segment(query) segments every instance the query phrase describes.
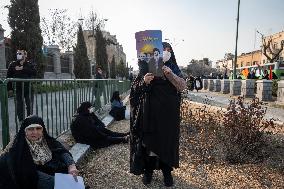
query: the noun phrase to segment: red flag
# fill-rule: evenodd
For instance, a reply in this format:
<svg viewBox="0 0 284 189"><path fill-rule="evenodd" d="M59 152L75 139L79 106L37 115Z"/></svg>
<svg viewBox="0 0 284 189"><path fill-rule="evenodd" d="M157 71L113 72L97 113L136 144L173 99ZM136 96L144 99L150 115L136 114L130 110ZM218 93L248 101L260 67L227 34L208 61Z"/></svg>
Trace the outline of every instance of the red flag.
<svg viewBox="0 0 284 189"><path fill-rule="evenodd" d="M269 69L270 71L269 76L269 80L272 80L272 67L271 65Z"/></svg>

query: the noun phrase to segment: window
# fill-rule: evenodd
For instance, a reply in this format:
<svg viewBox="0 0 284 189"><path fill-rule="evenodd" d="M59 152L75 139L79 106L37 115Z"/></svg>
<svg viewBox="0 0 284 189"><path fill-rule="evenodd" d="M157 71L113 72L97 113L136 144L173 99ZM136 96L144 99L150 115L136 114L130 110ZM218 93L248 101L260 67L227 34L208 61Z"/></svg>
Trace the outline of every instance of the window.
<svg viewBox="0 0 284 189"><path fill-rule="evenodd" d="M277 49L277 43L274 43L273 46L274 49Z"/></svg>
<svg viewBox="0 0 284 189"><path fill-rule="evenodd" d="M52 54L47 54L45 58L46 64L46 70L44 71L49 72L54 72L54 69L53 56Z"/></svg>
<svg viewBox="0 0 284 189"><path fill-rule="evenodd" d="M61 69L61 73L69 73L69 60L68 56L64 56L64 55L60 57Z"/></svg>
<svg viewBox="0 0 284 189"><path fill-rule="evenodd" d="M263 60L263 64L265 64L265 60Z"/></svg>

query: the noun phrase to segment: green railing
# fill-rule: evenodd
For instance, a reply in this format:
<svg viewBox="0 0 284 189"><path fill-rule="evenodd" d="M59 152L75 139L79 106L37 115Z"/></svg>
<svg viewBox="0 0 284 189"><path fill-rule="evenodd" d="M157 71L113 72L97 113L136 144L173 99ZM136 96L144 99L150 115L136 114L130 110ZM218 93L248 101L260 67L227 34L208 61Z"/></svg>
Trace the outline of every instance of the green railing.
<svg viewBox="0 0 284 189"><path fill-rule="evenodd" d="M130 89L130 81L126 80L121 81L112 79L34 79L7 79L3 81L0 80L0 87L1 117L2 120L0 130L2 129L0 144L3 148L8 144L10 140L17 132L19 130L21 117L25 117L29 114L36 114L43 118L48 132L51 136L56 137L68 130L69 130L72 117L80 103L84 101L90 101L97 110L109 103L112 93L117 90L122 94ZM13 87L13 93L7 91L8 83L11 83ZM27 106L33 107L28 111Z"/></svg>

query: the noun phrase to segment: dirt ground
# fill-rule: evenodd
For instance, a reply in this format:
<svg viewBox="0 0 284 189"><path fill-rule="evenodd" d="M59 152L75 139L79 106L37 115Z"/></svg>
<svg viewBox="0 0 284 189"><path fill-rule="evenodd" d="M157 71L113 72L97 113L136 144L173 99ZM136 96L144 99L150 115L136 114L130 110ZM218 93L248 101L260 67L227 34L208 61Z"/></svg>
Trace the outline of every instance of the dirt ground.
<svg viewBox="0 0 284 189"><path fill-rule="evenodd" d="M173 171L173 174L175 183L173 188L182 188L186 189L195 188L284 188L284 174L283 167L276 167L280 164L283 165L283 153L279 154L277 150L264 162L252 164L248 164L230 165L224 161L224 155L221 148L216 148L215 157L206 157L204 161L204 154L200 152L205 150L204 143L200 141L199 134L196 130L191 129L187 126L181 126L180 153L180 168ZM142 182L142 176L135 176L129 173L129 146L125 144L111 146L107 148L91 151L83 161L79 167L81 173L85 180L86 184L93 188L127 188L135 189L146 188ZM123 120L125 121L115 122L109 127L114 131L125 132L129 130L129 120ZM148 188L164 188L162 175L160 171L156 171L153 177L153 181ZM279 151L283 150L283 146L279 146Z"/></svg>

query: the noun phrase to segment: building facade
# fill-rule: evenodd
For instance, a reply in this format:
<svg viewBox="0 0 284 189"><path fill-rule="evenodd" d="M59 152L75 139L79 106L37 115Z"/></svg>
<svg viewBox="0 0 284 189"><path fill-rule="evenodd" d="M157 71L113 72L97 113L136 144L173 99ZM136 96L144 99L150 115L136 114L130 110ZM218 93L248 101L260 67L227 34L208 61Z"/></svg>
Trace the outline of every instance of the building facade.
<svg viewBox="0 0 284 189"><path fill-rule="evenodd" d="M281 43L284 43L284 31L281 31L281 32L273 34L273 35L268 36L264 37L264 39L267 43L271 38L271 48L273 51L273 49L277 51L278 50L281 48ZM269 61L265 55L263 53L261 59L262 64L268 63ZM284 59L284 50L281 50L283 51L279 54L279 59L277 60L283 61ZM268 50L267 54L271 57L272 55ZM262 47L262 52L263 50L263 45Z"/></svg>
<svg viewBox="0 0 284 189"><path fill-rule="evenodd" d="M68 79L75 78L73 71L74 69L74 61L73 52L71 51L66 51L65 53L61 53L58 45L51 45L47 47L46 47L44 51L44 55L46 64L46 68L44 74L44 78L47 79Z"/></svg>
<svg viewBox="0 0 284 189"><path fill-rule="evenodd" d="M242 67L248 66L261 65L262 53L262 51L261 50L258 50L250 52L246 53L242 53L239 57L238 55L237 62L236 68L237 66L237 68Z"/></svg>
<svg viewBox="0 0 284 189"><path fill-rule="evenodd" d="M126 54L124 53L122 45L118 43L117 38L116 40L116 35L112 35L108 32L106 31L102 31L104 38L110 42L111 43L107 44L106 49L108 57L108 69L110 69L110 64L112 60L113 56L114 57L116 65L118 65L119 64L121 60L126 64ZM91 63L92 75L94 72L95 60L96 41L94 37L93 36L93 31L91 30L84 30L83 32L85 43L86 43L87 51L88 56Z"/></svg>

